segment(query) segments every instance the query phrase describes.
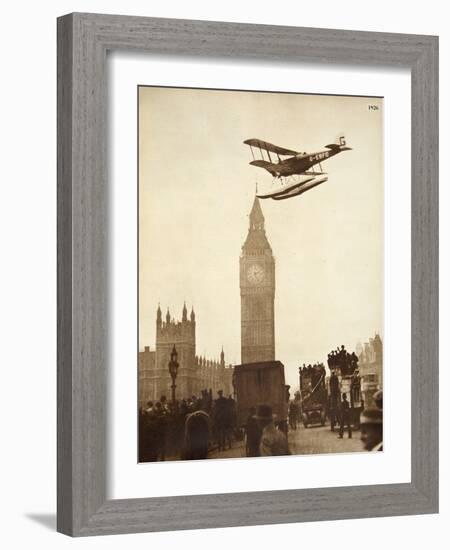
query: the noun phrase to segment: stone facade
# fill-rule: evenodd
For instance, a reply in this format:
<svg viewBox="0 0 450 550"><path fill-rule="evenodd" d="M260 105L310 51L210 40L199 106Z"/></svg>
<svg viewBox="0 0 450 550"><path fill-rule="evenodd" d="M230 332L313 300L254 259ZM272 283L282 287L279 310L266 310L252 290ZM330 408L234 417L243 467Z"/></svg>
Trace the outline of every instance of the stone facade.
<svg viewBox="0 0 450 550"><path fill-rule="evenodd" d="M247 237L243 246L240 261L241 328L241 363L247 363L275 360L274 308L275 286L275 260L265 232L264 218L258 198L255 198L249 219L249 228Z"/></svg>
<svg viewBox="0 0 450 550"><path fill-rule="evenodd" d="M199 396L203 389L212 389L214 396L220 388L227 395L233 394L232 379L233 369L232 365L226 365L223 349L220 355L220 360L211 360L196 355L196 320L193 308L188 319L186 305L183 308L181 321L176 321L170 314L169 309L163 322L161 308L158 306L156 321L156 346L154 351L147 346L139 354L139 407L144 406L149 400L156 401L164 394L169 401L171 397L171 388L172 382L168 368L172 348L175 344L178 355L179 368L176 380L176 399L189 398L193 395Z"/></svg>
<svg viewBox="0 0 450 550"><path fill-rule="evenodd" d="M358 356L358 363L359 373L361 377L361 385L365 406L374 406L372 397L375 392L383 387L383 344L380 336L376 333L374 338L370 338L369 341L364 343L363 345L359 342L356 347L356 353Z"/></svg>

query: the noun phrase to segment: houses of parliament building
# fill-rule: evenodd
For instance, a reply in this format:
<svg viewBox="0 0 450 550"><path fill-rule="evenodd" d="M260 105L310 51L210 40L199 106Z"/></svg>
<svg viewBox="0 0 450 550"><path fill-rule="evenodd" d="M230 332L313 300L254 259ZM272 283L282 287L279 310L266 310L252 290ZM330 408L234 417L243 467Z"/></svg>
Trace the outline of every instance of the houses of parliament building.
<svg viewBox="0 0 450 550"><path fill-rule="evenodd" d="M155 350L151 350L147 345L139 355L139 406L143 407L149 400L158 401L163 394L170 399L172 382L168 368L172 348L175 344L178 355L179 368L176 380L176 392L179 399L187 398L194 395L199 396L204 389L212 389L214 395L220 388L226 396L233 393L232 381L233 367L225 364L225 358L223 348L220 354L220 360L212 360L196 355L196 323L195 314L193 308L188 319L186 304L183 306L181 322L172 318L168 309L163 322L161 309L159 305L156 314L156 343Z"/></svg>
<svg viewBox="0 0 450 550"><path fill-rule="evenodd" d="M212 389L214 394L221 389L225 395L233 394L232 378L233 374L233 365L226 365L223 348L218 361L196 356L196 318L193 308L189 316L186 305L183 306L181 321L174 320L168 309L164 320L159 305L156 314L156 343L154 351L147 346L139 354L139 406L143 408L149 400L159 400L162 395L170 397L172 381L168 369L171 349L175 345L178 355L179 368L176 380L176 394L178 399L188 398L193 395L199 396L202 389ZM275 283L275 260L265 231L264 218L258 198L255 198L249 218L248 233L239 260L239 276L241 303L241 363L248 363L275 360L274 311Z"/></svg>

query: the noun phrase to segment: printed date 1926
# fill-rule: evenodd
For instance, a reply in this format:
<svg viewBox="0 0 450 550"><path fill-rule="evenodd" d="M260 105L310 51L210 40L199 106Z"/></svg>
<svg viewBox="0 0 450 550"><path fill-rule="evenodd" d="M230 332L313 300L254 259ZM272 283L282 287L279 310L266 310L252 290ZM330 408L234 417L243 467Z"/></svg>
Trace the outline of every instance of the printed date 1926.
<svg viewBox="0 0 450 550"><path fill-rule="evenodd" d="M369 104L368 106L368 110L371 111L375 111L379 110L379 107L376 105Z"/></svg>

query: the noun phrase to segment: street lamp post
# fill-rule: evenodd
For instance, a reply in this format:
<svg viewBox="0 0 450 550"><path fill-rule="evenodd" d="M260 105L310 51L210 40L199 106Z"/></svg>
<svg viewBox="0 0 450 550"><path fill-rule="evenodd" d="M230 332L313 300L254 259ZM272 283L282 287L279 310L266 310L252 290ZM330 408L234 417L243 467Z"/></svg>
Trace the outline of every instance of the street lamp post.
<svg viewBox="0 0 450 550"><path fill-rule="evenodd" d="M175 403L175 393L176 385L175 383L179 366L178 360L178 354L174 344L170 356L170 360L168 366L170 375L172 379L172 387L171 385L172 393L172 402Z"/></svg>

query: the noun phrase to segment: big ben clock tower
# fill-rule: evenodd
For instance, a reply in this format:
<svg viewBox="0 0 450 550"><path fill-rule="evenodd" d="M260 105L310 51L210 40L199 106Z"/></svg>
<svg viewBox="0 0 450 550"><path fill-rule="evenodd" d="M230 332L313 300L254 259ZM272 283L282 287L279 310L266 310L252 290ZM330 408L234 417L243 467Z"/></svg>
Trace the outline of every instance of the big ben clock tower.
<svg viewBox="0 0 450 550"><path fill-rule="evenodd" d="M247 237L243 246L240 261L241 324L241 363L247 363L275 360L274 311L275 281L275 260L265 232L264 223L264 218L258 198L255 197L249 220L249 229Z"/></svg>

